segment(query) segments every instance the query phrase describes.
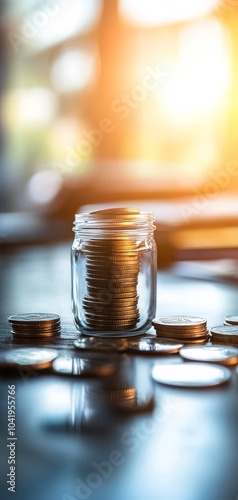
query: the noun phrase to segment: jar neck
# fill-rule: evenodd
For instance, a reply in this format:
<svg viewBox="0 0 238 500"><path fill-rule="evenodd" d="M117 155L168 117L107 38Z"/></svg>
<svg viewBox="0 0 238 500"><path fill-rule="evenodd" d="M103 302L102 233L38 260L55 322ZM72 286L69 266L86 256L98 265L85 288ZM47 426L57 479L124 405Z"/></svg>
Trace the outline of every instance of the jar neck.
<svg viewBox="0 0 238 500"><path fill-rule="evenodd" d="M114 238L121 236L122 234L126 237L138 235L139 236L152 236L155 229L154 220L155 220L153 214L148 212L142 212L139 214L130 214L114 216L107 214L103 216L94 213L76 214L73 229L76 234L79 233L81 237L84 235L88 237L91 236Z"/></svg>

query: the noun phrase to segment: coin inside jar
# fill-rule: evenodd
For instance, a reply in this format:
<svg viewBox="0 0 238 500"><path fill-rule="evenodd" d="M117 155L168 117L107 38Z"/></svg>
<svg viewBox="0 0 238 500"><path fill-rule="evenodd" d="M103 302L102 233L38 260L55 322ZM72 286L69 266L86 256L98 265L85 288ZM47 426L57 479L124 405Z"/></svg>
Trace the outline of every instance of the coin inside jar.
<svg viewBox="0 0 238 500"><path fill-rule="evenodd" d="M153 238L154 227L152 214L138 211L138 209L132 209L123 207L118 210L97 211L75 216L75 231L76 235L72 250L72 275L74 282L72 289L72 296L78 304L74 311L76 318L75 323L80 331L86 335L97 335L97 331L101 333L104 329L108 337L111 333L114 337L116 332L128 332L129 337L133 332L136 336L138 330L150 328L151 313L154 309L156 288L155 283L156 262L155 257L155 244ZM142 299L142 290L146 293L145 300Z"/></svg>

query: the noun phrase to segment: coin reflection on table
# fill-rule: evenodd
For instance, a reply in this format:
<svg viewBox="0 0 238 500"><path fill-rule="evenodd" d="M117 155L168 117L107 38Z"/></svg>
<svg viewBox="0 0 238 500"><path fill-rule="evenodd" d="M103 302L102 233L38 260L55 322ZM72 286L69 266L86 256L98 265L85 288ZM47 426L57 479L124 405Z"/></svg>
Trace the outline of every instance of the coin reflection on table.
<svg viewBox="0 0 238 500"><path fill-rule="evenodd" d="M152 411L154 406L154 396L148 367L144 365L144 360L138 360L138 364L134 358L126 357L120 365L120 367L116 377L111 377L107 379L105 383L107 390L107 398L113 409L121 412L132 413L148 411Z"/></svg>
<svg viewBox="0 0 238 500"><path fill-rule="evenodd" d="M117 368L117 364L109 361L104 358L94 357L85 357L87 356L80 357L72 353L59 356L54 361L52 367L53 371L59 375L81 377L105 377L111 375L115 372Z"/></svg>
<svg viewBox="0 0 238 500"><path fill-rule="evenodd" d="M175 343L163 342L156 338L141 338L143 339L132 340L128 340L128 347L127 351L132 353L147 354L153 355L154 354L166 355L170 354L174 354L178 353L181 348L183 347L183 343Z"/></svg>
<svg viewBox="0 0 238 500"><path fill-rule="evenodd" d="M16 348L7 350L0 353L0 368L8 370L9 369L30 368L39 370L51 367L53 360L57 357L58 353L55 349L44 349L32 347L27 347L25 348Z"/></svg>
<svg viewBox="0 0 238 500"><path fill-rule="evenodd" d="M109 340L92 337L80 337L74 341L74 344L77 349L88 351L96 351L115 352L113 351L119 352L126 351L127 347L128 344L127 339L121 338L123 339L107 339Z"/></svg>

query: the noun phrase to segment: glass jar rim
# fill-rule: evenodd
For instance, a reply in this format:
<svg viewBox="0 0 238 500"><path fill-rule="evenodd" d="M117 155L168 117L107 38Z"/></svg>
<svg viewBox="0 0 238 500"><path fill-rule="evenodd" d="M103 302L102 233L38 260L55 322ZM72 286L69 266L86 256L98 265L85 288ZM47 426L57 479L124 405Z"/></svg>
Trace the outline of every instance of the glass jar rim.
<svg viewBox="0 0 238 500"><path fill-rule="evenodd" d="M73 231L76 232L83 230L104 230L109 231L130 230L135 230L154 231L156 226L152 223L156 220L152 212L141 212L137 214L133 213L129 214L113 214L109 213L105 214L98 214L95 212L93 213L89 213L75 214L75 218L73 227Z"/></svg>

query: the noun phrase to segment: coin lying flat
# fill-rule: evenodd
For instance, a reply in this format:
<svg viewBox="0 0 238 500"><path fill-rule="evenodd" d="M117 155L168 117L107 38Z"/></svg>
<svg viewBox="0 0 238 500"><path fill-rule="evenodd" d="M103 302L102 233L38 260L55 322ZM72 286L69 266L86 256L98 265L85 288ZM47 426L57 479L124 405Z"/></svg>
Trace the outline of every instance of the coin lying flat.
<svg viewBox="0 0 238 500"><path fill-rule="evenodd" d="M231 378L231 373L229 369L225 367L216 365L211 365L204 363L188 363L159 365L155 366L152 371L152 376L155 381L162 384L180 387L191 387L195 388L216 386L226 382Z"/></svg>
<svg viewBox="0 0 238 500"><path fill-rule="evenodd" d="M73 354L72 355L61 355L54 360L53 363L52 368L55 373L62 375L66 375L78 377L103 377L111 375L115 372L116 368L116 364L105 360L99 359L82 358Z"/></svg>
<svg viewBox="0 0 238 500"><path fill-rule="evenodd" d="M22 368L33 368L38 370L47 368L51 366L54 359L57 357L58 353L57 351L52 349L31 348L25 347L27 348L16 348L9 350L0 352L0 368L16 368L20 366Z"/></svg>
<svg viewBox="0 0 238 500"><path fill-rule="evenodd" d="M8 321L12 324L18 324L22 323L26 324L30 324L43 323L41 322L48 323L52 323L59 322L60 320L60 316L55 314L41 313L26 313L22 314L9 316Z"/></svg>
<svg viewBox="0 0 238 500"><path fill-rule="evenodd" d="M121 215L126 214L130 215L133 214L140 214L140 210L138 208L130 207L113 207L115 208L110 208L93 211L92 210L91 214L96 214L98 215L103 214L101 215L108 214L117 214Z"/></svg>
<svg viewBox="0 0 238 500"><path fill-rule="evenodd" d="M155 326L168 326L172 327L181 326L187 328L191 326L193 327L199 325L205 325L207 321L203 318L192 316L182 316L176 315L178 316L170 316L166 317L154 318L151 323Z"/></svg>
<svg viewBox="0 0 238 500"><path fill-rule="evenodd" d="M191 346L189 347L183 347L180 351L180 355L186 360L203 362L218 363L226 365L233 365L238 364L238 349L230 347L224 346Z"/></svg>
<svg viewBox="0 0 238 500"><path fill-rule="evenodd" d="M157 339L146 339L142 338L144 339L132 340L128 341L128 352L131 352L145 354L159 354L163 355L172 354L178 353L183 346L183 344L177 343L170 343L162 342Z"/></svg>

